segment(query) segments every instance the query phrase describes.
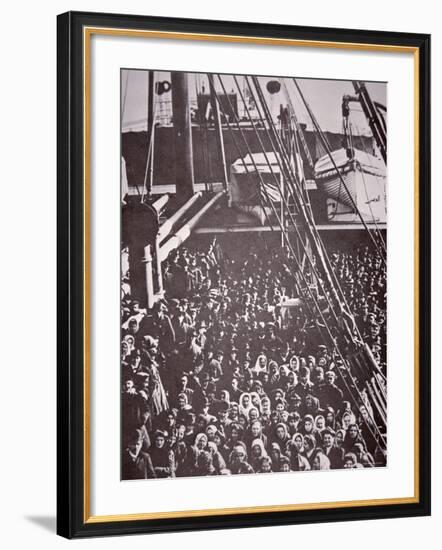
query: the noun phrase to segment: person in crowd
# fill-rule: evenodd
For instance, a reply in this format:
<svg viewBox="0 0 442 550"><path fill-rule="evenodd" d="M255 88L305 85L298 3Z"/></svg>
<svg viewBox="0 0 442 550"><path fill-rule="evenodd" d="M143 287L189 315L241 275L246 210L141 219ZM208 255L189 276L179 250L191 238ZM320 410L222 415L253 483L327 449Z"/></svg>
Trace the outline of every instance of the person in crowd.
<svg viewBox="0 0 442 550"><path fill-rule="evenodd" d="M319 451L315 454L312 464L312 470L329 470L331 467L329 458L323 453L323 452Z"/></svg>
<svg viewBox="0 0 442 550"><path fill-rule="evenodd" d="M254 473L254 471L250 464L247 461L247 452L244 443L237 443L234 447L230 455L229 460L229 469L232 474L247 474Z"/></svg>
<svg viewBox="0 0 442 550"><path fill-rule="evenodd" d="M344 461L343 468L347 469L351 469L362 468L363 466L357 462L357 458L355 454L353 453L346 453L344 457Z"/></svg>
<svg viewBox="0 0 442 550"><path fill-rule="evenodd" d="M365 453L366 447L365 442L362 437L359 426L355 423L348 425L343 444L344 449L346 453L351 452L355 452L355 445L358 444L362 445L362 448Z"/></svg>
<svg viewBox="0 0 442 550"><path fill-rule="evenodd" d="M330 469L339 469L343 467L344 457L344 449L336 444L335 439L336 435L334 431L330 428L326 428L322 435L322 448L325 455L330 461Z"/></svg>
<svg viewBox="0 0 442 550"><path fill-rule="evenodd" d="M128 434L127 445L123 451L122 462L122 478L126 480L156 478L157 476L150 456L148 452L142 451L143 443L143 435L141 430L133 430L133 433Z"/></svg>

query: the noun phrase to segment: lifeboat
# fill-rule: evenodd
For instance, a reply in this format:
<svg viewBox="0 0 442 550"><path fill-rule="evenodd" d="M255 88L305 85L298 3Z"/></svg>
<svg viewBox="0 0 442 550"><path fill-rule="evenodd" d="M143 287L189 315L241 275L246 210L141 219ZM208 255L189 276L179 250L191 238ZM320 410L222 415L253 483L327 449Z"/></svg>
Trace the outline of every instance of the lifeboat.
<svg viewBox="0 0 442 550"><path fill-rule="evenodd" d="M315 174L315 179L318 189L326 195L327 201L327 214L329 221L344 221L342 216L346 216L345 221L351 221L352 215L355 222L359 220L359 216L355 216L357 208L366 222L386 222L386 168L382 160L370 154L354 148L352 159L348 157L346 149L342 148L331 153L333 162L328 154L320 158L316 163L314 168ZM342 184L341 176L346 184Z"/></svg>

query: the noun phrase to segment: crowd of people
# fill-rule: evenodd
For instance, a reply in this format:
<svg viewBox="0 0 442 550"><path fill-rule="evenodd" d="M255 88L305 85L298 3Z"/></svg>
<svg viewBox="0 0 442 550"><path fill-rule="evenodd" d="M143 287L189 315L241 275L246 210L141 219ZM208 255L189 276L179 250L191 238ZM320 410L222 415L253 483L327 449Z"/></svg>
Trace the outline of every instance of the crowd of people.
<svg viewBox="0 0 442 550"><path fill-rule="evenodd" d="M201 250L181 247L170 256L164 266L165 298L157 302L152 311L145 311L130 290L130 273L122 284L122 322L121 363L122 387L122 479L132 479L241 474L376 467L386 465L386 452L378 443L375 415L366 401L355 400L347 382L343 363L320 338L317 321L299 297L299 283L293 275L282 248L251 247L246 254L229 257L215 241ZM330 259L360 333L372 352L382 373L386 371L386 272L376 252L367 247L330 252ZM291 303L292 307L284 308L283 303Z"/></svg>

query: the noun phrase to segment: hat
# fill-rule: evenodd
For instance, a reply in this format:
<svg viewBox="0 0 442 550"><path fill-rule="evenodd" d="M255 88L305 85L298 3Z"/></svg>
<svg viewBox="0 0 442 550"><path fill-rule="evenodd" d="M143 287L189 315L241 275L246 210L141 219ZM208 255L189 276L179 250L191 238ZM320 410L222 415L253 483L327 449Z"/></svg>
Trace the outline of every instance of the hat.
<svg viewBox="0 0 442 550"><path fill-rule="evenodd" d="M154 439L157 439L159 437L167 438L168 436L168 435L167 431L158 429L154 432Z"/></svg>

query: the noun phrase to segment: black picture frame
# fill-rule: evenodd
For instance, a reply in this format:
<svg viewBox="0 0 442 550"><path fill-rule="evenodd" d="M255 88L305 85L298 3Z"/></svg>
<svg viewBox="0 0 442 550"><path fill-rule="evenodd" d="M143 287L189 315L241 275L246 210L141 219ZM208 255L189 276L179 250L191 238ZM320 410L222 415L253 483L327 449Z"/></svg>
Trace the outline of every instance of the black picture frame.
<svg viewBox="0 0 442 550"><path fill-rule="evenodd" d="M69 12L58 16L57 67L58 98L57 103L57 148L58 209L57 232L58 307L57 320L58 361L57 402L58 423L57 516L57 531L60 536L70 538L210 529L218 529L386 518L430 515L430 230L430 36L426 34L402 33L201 20L93 13ZM419 498L413 503L347 507L309 510L212 515L208 516L95 522L85 517L84 452L84 406L86 398L84 372L84 236L85 218L83 188L84 166L84 110L83 53L85 27L102 27L257 37L409 47L416 49L419 61L419 129L419 223L418 227L419 259L419 393L418 398L419 420Z"/></svg>

